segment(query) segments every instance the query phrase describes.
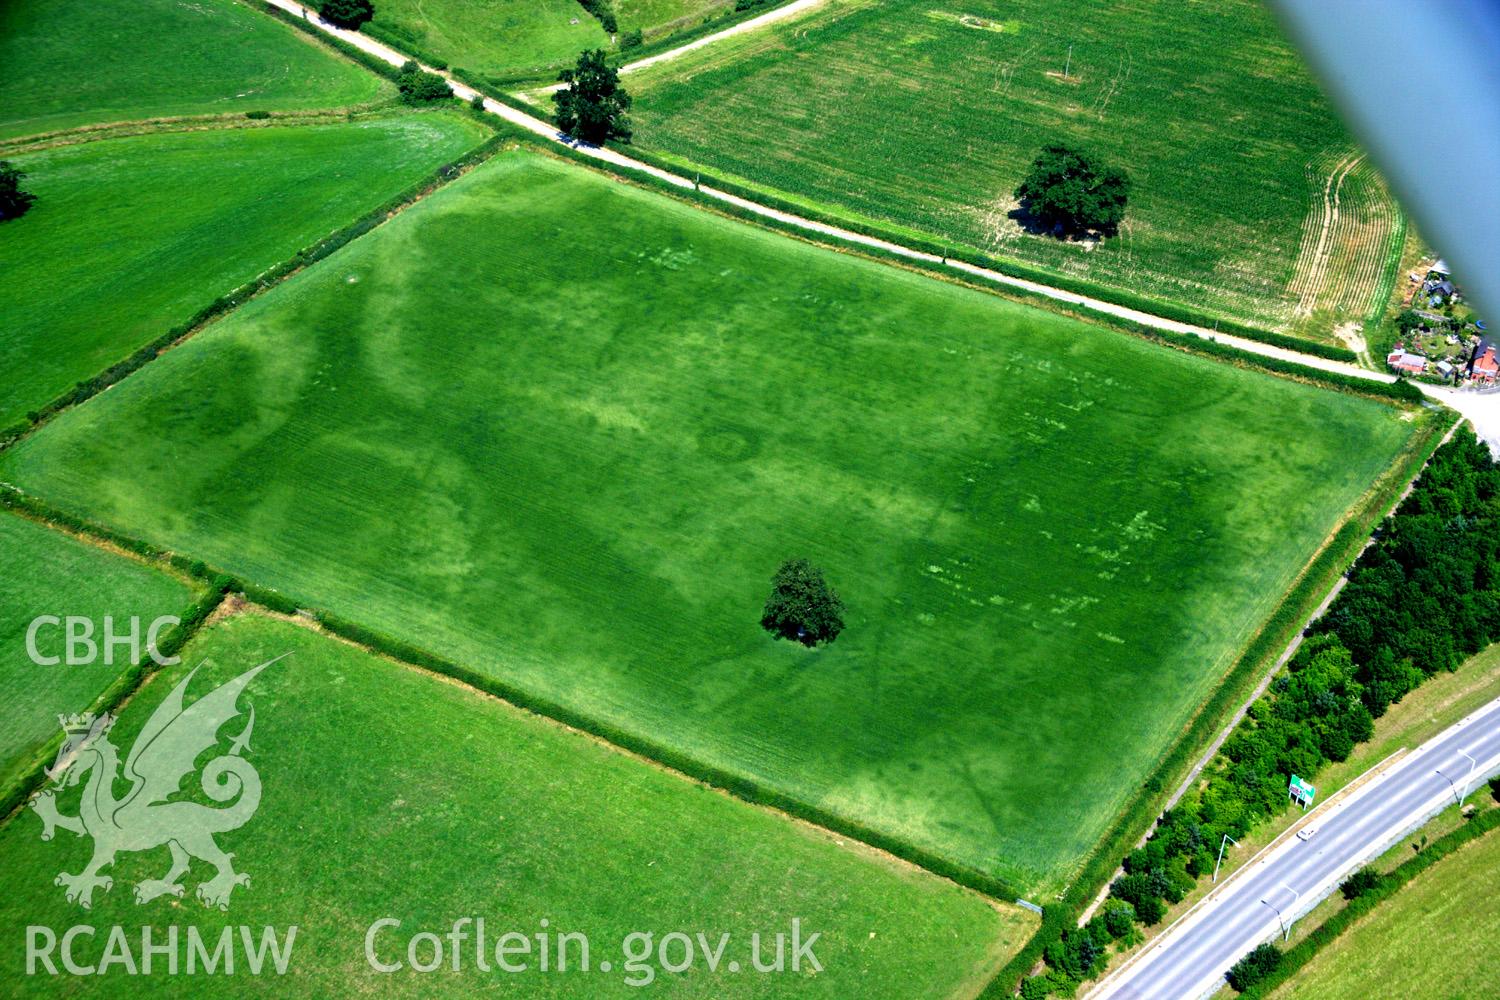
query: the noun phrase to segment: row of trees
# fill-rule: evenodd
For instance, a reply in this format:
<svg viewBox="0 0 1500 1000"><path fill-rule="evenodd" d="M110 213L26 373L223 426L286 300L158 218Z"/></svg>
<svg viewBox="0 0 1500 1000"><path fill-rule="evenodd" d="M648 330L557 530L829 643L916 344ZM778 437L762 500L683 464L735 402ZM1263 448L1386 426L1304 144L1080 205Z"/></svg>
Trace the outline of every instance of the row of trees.
<svg viewBox="0 0 1500 1000"><path fill-rule="evenodd" d="M1500 636L1500 467L1473 433L1463 431L1438 450L1400 509L1384 523L1349 575L1348 583L1281 673L1230 736L1198 787L1161 818L1149 841L1124 859L1124 874L1112 884L1105 912L1086 927L1068 931L1046 954L1050 971L1029 987L1033 997L1068 991L1103 968L1100 943L1132 934L1120 924L1160 922L1168 906L1181 900L1200 876L1212 872L1223 835L1240 838L1259 821L1286 808L1290 775L1313 777L1326 762L1346 760L1356 745L1372 737L1375 719L1432 674L1452 669Z"/></svg>

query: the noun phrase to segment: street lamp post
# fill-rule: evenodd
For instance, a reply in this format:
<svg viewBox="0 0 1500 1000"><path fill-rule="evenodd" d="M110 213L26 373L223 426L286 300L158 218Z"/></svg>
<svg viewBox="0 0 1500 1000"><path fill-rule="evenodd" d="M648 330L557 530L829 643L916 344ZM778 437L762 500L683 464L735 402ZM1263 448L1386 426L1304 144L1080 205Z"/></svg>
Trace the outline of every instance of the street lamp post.
<svg viewBox="0 0 1500 1000"><path fill-rule="evenodd" d="M1262 899L1261 902L1271 908L1276 914L1283 933L1283 941L1289 940L1290 925L1285 921L1281 910L1266 899ZM1294 897L1293 904L1300 900L1300 894L1301 893L1284 883L1282 887L1293 894Z"/></svg>
<svg viewBox="0 0 1500 1000"><path fill-rule="evenodd" d="M1225 848L1226 842L1234 842L1237 848L1241 846L1226 833L1221 841L1221 846L1213 875L1212 882L1216 883L1219 870Z"/></svg>
<svg viewBox="0 0 1500 1000"><path fill-rule="evenodd" d="M1451 777L1440 769L1435 769L1435 773L1441 776L1449 783L1458 804L1461 807L1467 794L1468 786L1474 772L1477 767L1477 760L1464 749L1459 748L1457 752L1463 757L1469 760L1471 766L1464 778L1462 784L1455 784Z"/></svg>

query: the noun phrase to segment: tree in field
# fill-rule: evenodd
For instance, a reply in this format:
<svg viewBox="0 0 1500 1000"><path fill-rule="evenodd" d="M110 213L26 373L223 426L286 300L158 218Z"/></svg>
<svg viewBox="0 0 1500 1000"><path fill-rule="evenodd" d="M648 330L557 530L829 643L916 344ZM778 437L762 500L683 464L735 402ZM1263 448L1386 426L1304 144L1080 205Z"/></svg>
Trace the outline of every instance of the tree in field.
<svg viewBox="0 0 1500 1000"><path fill-rule="evenodd" d="M20 189L20 183L26 175L8 161L0 160L0 221L16 219L25 214L35 200L35 195Z"/></svg>
<svg viewBox="0 0 1500 1000"><path fill-rule="evenodd" d="M371 0L322 0L318 8L320 16L326 21L340 28L355 30L373 17L374 12Z"/></svg>
<svg viewBox="0 0 1500 1000"><path fill-rule="evenodd" d="M1036 158L1015 193L1025 212L1047 229L1065 234L1094 231L1107 235L1114 234L1124 217L1130 186L1129 178L1123 170L1102 164L1089 154L1060 145L1048 145Z"/></svg>
<svg viewBox="0 0 1500 1000"><path fill-rule="evenodd" d="M452 90L447 81L440 75L423 70L415 61L408 61L402 66L397 82L398 89L402 102L409 104L419 104L452 98Z"/></svg>
<svg viewBox="0 0 1500 1000"><path fill-rule="evenodd" d="M560 130L578 139L594 144L601 144L614 137L629 142L633 131L626 113L631 105L631 98L619 85L618 72L607 64L604 49L581 52L576 67L562 71L558 80L568 85L552 95L556 108L556 124Z"/></svg>
<svg viewBox="0 0 1500 1000"><path fill-rule="evenodd" d="M831 641L842 631L844 606L837 594L829 587L821 571L804 559L795 559L784 562L773 579L773 590L766 603L761 622L762 626L782 638L794 639L808 646Z"/></svg>

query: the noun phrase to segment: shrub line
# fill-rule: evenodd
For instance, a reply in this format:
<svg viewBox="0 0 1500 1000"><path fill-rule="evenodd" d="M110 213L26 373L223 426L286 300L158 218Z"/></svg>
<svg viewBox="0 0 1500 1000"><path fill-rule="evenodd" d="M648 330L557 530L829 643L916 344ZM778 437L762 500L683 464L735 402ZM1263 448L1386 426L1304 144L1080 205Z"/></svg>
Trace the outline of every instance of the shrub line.
<svg viewBox="0 0 1500 1000"><path fill-rule="evenodd" d="M14 445L62 411L82 403L119 382L206 327L209 323L374 229L496 152L510 141L507 136L498 133L464 155L438 167L390 199L261 273L254 279L211 301L190 317L95 376L77 383L73 388L27 414L25 418L0 431L0 452Z"/></svg>
<svg viewBox="0 0 1500 1000"><path fill-rule="evenodd" d="M1006 904L1020 895L1015 886L1003 878L973 869L772 788L768 784L700 760L660 742L530 693L525 689L439 656L417 645L387 635L264 586L65 511L10 484L0 483L0 508L23 512L36 519L110 544L150 560L161 560L223 593L239 592L248 600L277 613L310 618L332 634L405 663L452 678L509 703L574 728L748 802L774 808L829 831L857 840ZM170 645L171 635L161 646L170 656L181 644Z"/></svg>
<svg viewBox="0 0 1500 1000"><path fill-rule="evenodd" d="M1153 828L1175 786L1221 729L1224 717L1245 699L1284 650L1300 633L1335 581L1357 557L1404 489L1420 472L1443 439L1452 419L1435 421L1418 433L1423 434L1349 516L1304 570L1219 685L1197 711L1182 734L1143 783L1143 793L1123 811L1111 829L1088 856L1060 902L1045 907L1044 923L1035 936L1004 966L981 995L981 1000L1010 997L1065 931L1073 930L1086 907L1112 878L1124 856L1144 832Z"/></svg>
<svg viewBox="0 0 1500 1000"><path fill-rule="evenodd" d="M243 128L321 125L351 120L354 116L381 114L391 103L383 101L359 106L301 111L249 111L199 115L175 116L101 123L19 137L0 142L0 152L7 156L16 156L94 141L166 133Z"/></svg>
<svg viewBox="0 0 1500 1000"><path fill-rule="evenodd" d="M399 68L377 58L336 36L264 0L244 0L251 6L315 38L323 44L393 83L397 81L400 72Z"/></svg>
<svg viewBox="0 0 1500 1000"><path fill-rule="evenodd" d="M745 209L697 190L681 187L655 176L604 162L565 144L549 142L512 123L491 115L518 143L533 151L581 164L589 168L731 218L760 226L820 247L894 265L1003 298L1032 303L1055 314L1068 315L1184 351L1362 396L1417 404L1427 399L1418 388L1403 378L1391 383L1333 372L1256 353L1192 334L1174 332L1064 301L1028 289L969 278L938 262L910 258L881 248L849 243ZM536 116L538 109L502 99L509 106ZM1297 341L1298 351L1308 342ZM961 260L952 254L948 260Z"/></svg>
<svg viewBox="0 0 1500 1000"><path fill-rule="evenodd" d="M1500 809L1492 808L1474 814L1464 825L1432 841L1388 874L1381 876L1374 887L1357 896L1282 955L1278 966L1263 979L1241 993L1242 1000L1261 1000L1289 980L1323 950L1379 905L1394 896L1417 876L1462 847L1479 839L1500 826Z"/></svg>
<svg viewBox="0 0 1500 1000"><path fill-rule="evenodd" d="M62 747L63 736L55 732L50 738L34 749L20 770L0 792L0 826L7 824L47 779L45 770ZM196 633L224 599L230 588L231 578L226 575L212 578L201 595L188 604L179 615L179 623L166 632L156 648L157 653L164 658L174 657ZM146 650L140 658L117 676L88 706L87 711L96 715L118 711L161 668ZM8 494L0 495L0 503L8 508L12 506Z"/></svg>

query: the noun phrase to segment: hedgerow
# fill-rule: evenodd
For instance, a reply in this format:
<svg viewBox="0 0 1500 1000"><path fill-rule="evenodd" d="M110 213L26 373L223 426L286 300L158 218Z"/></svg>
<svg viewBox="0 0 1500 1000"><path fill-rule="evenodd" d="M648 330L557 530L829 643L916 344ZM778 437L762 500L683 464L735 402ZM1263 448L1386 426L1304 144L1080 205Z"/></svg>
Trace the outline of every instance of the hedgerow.
<svg viewBox="0 0 1500 1000"><path fill-rule="evenodd" d="M219 576L178 615L179 623L168 630L156 647L156 654L163 658L174 657L197 632L222 601L232 582L228 576ZM55 757L62 744L62 737L59 732L35 750L16 778L0 791L0 818L6 817L23 804L46 780L45 768ZM122 671L90 705L88 711L98 714L114 711L160 667L146 650L138 660ZM6 504L7 508L16 509L16 505Z"/></svg>
<svg viewBox="0 0 1500 1000"><path fill-rule="evenodd" d="M1283 954L1277 968L1242 993L1242 1000L1262 1000L1291 978L1313 958L1363 917L1397 893L1414 878L1457 850L1500 827L1500 809L1493 808L1476 813L1462 826L1421 847L1414 856L1380 879L1371 888L1359 895Z"/></svg>
<svg viewBox="0 0 1500 1000"><path fill-rule="evenodd" d="M83 402L141 368L181 340L216 318L283 280L291 274L326 257L353 240L375 228L395 213L459 174L466 168L487 158L509 141L505 136L497 134L465 155L438 167L400 193L331 234L306 247L298 253L230 292L214 299L183 322L173 327L123 360L88 379L78 382L74 387L38 409L28 412L26 418L0 432L0 448L7 447L59 411Z"/></svg>
<svg viewBox="0 0 1500 1000"><path fill-rule="evenodd" d="M246 0L255 8L316 38L322 43L379 75L393 82L398 81L399 68L331 34L281 8L262 0Z"/></svg>
<svg viewBox="0 0 1500 1000"><path fill-rule="evenodd" d="M1222 836L1242 837L1258 822L1285 808L1290 775L1313 777L1326 762L1346 760L1355 746L1373 736L1373 720L1426 678L1456 666L1500 636L1500 470L1486 446L1466 429L1436 451L1408 496L1357 560L1346 585L1287 665L1227 739L1201 782L1175 807L1162 814L1149 840L1126 856L1109 894L1132 905L1141 923L1154 924L1212 868ZM1049 981L1061 989L1100 971L1093 952L1095 930L1066 927L1058 944L1046 951Z"/></svg>

